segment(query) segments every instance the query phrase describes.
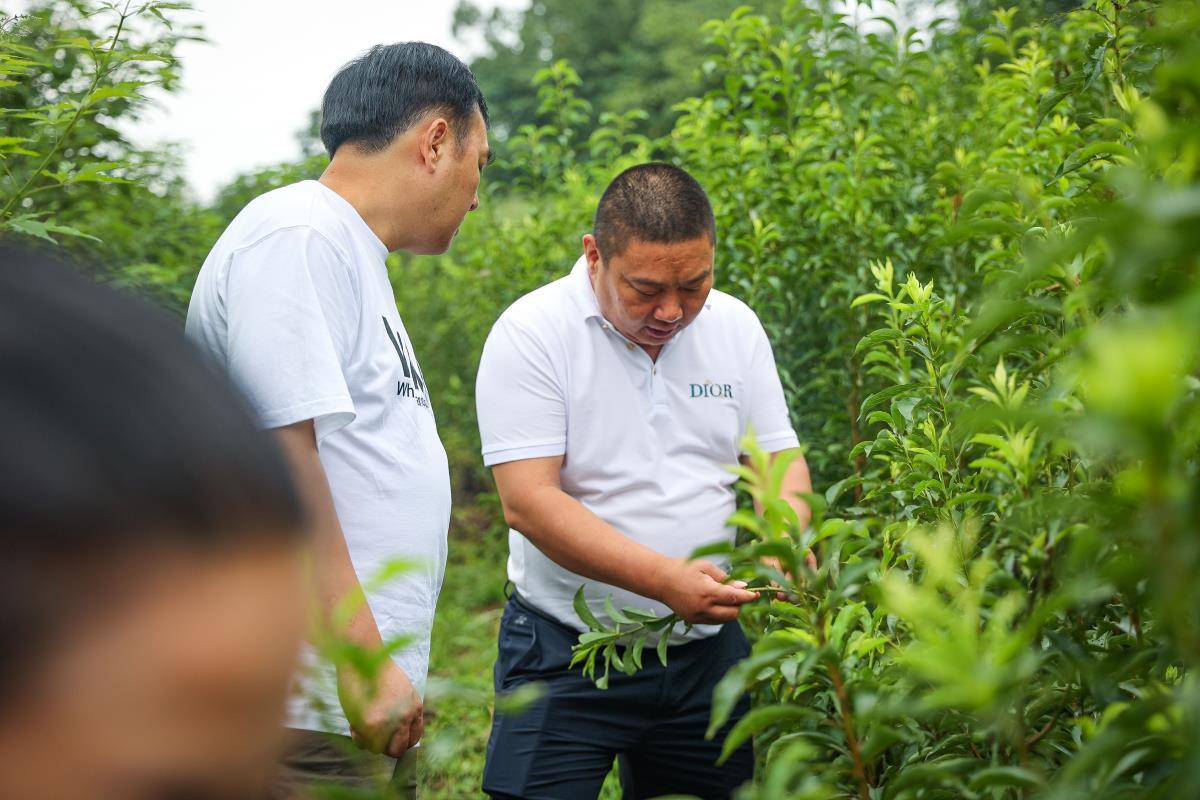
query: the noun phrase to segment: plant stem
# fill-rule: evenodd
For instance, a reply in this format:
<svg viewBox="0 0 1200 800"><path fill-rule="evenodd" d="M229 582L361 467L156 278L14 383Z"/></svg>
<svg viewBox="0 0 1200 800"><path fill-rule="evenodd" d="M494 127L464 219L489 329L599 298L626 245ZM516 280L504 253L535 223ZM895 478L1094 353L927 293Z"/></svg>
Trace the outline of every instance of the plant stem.
<svg viewBox="0 0 1200 800"><path fill-rule="evenodd" d="M846 736L854 766L854 774L857 781L860 800L870 800L870 788L871 784L867 774L866 766L862 757L860 745L855 731L853 716L845 683L839 667L834 660L830 659L826 664L839 701L841 723Z"/></svg>
<svg viewBox="0 0 1200 800"><path fill-rule="evenodd" d="M9 199L0 211L0 219L9 216L12 207L28 196L30 188L62 148L89 107L89 99L109 72L109 64L129 15L130 0L127 1L121 13L108 48L102 62L97 60L95 74L84 99L80 101L73 116L50 150L39 165L32 171L24 184Z"/></svg>

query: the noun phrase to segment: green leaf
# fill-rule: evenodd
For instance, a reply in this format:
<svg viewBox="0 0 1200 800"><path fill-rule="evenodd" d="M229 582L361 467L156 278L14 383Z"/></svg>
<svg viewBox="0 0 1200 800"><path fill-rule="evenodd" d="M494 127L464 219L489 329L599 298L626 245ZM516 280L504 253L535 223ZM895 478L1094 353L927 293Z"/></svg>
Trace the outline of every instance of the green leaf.
<svg viewBox="0 0 1200 800"><path fill-rule="evenodd" d="M648 631L643 631L633 642L626 651L626 661L633 664L635 669L643 669L642 652L646 643L649 633Z"/></svg>
<svg viewBox="0 0 1200 800"><path fill-rule="evenodd" d="M887 302L891 299L885 295L877 293L870 293L857 296L851 303L850 308L853 309L866 304L878 302Z"/></svg>
<svg viewBox="0 0 1200 800"><path fill-rule="evenodd" d="M1011 192L988 188L982 188L969 191L965 194L959 210L959 218L964 220L973 216L982 207L990 203L1011 201L1012 197Z"/></svg>
<svg viewBox="0 0 1200 800"><path fill-rule="evenodd" d="M396 559L390 559L369 576L363 584L363 589L369 592L375 591L394 583L401 577L411 573L420 566L416 560Z"/></svg>
<svg viewBox="0 0 1200 800"><path fill-rule="evenodd" d="M981 492L970 492L957 495L946 502L944 507L949 509L957 506L971 503L991 501L995 496L989 493Z"/></svg>
<svg viewBox="0 0 1200 800"><path fill-rule="evenodd" d="M696 548L690 555L690 559L699 559L714 555L729 555L735 551L735 546L732 542L726 541L722 541ZM733 524L732 517L728 524Z"/></svg>
<svg viewBox="0 0 1200 800"><path fill-rule="evenodd" d="M971 779L969 783L970 789L976 792L995 787L1012 787L1032 789L1044 787L1043 779L1028 769L1015 766L997 766L983 769L977 772Z"/></svg>
<svg viewBox="0 0 1200 800"><path fill-rule="evenodd" d="M1128 159L1134 157L1132 152L1128 147L1118 142L1102 141L1093 143L1074 152L1061 164L1052 178L1047 182L1046 186L1066 175L1074 172L1095 161L1103 159L1108 160L1119 158Z"/></svg>
<svg viewBox="0 0 1200 800"><path fill-rule="evenodd" d="M800 449L791 448L774 454L769 470L768 483L770 496L778 496L781 491L782 483L788 469L800 454Z"/></svg>
<svg viewBox="0 0 1200 800"><path fill-rule="evenodd" d="M848 603L840 609L833 623L830 627L829 638L829 643L835 648L841 649L851 625L855 623L865 607L863 603Z"/></svg>
<svg viewBox="0 0 1200 800"><path fill-rule="evenodd" d="M607 616L615 622L621 624L635 624L633 620L618 610L617 610L612 601L612 596L610 595L604 599L604 609Z"/></svg>
<svg viewBox="0 0 1200 800"><path fill-rule="evenodd" d="M754 513L747 509L740 509L736 511L727 519L726 524L731 526L743 528L754 533L759 533L761 530L761 522L759 517Z"/></svg>
<svg viewBox="0 0 1200 800"><path fill-rule="evenodd" d="M656 652L659 660L662 666L666 667L669 642L669 631L663 631L656 646Z"/></svg>
<svg viewBox="0 0 1200 800"><path fill-rule="evenodd" d="M862 338L855 347L854 353L859 354L862 350L872 348L887 342L902 339L904 335L902 331L891 328L884 328L872 332Z"/></svg>
<svg viewBox="0 0 1200 800"><path fill-rule="evenodd" d="M735 725L726 738L717 765L722 764L746 741L755 734L769 727L802 720L813 715L813 711L803 706L788 704L777 704L753 709Z"/></svg>
<svg viewBox="0 0 1200 800"><path fill-rule="evenodd" d="M12 230L50 242L55 244L55 240L49 234L49 229L47 225L39 220L28 217L16 217L5 222L6 226Z"/></svg>
<svg viewBox="0 0 1200 800"><path fill-rule="evenodd" d="M1036 111L1035 128L1039 127L1046 117L1067 97L1088 89L1096 81L1103 71L1106 50L1114 38L1105 32L1098 32L1092 36L1085 47L1085 51L1089 55L1086 69L1076 71L1039 100Z"/></svg>
<svg viewBox="0 0 1200 800"><path fill-rule="evenodd" d="M50 222L44 222L30 215L22 215L11 218L5 222L5 226L11 230L57 244L57 241L50 234L54 233L99 242L99 238L83 232L73 227Z"/></svg>
<svg viewBox="0 0 1200 800"><path fill-rule="evenodd" d="M603 627L588 605L584 595L584 587L580 586L574 597L573 604L574 609L580 618L590 630L601 630Z"/></svg>
<svg viewBox="0 0 1200 800"><path fill-rule="evenodd" d="M860 408L860 417L875 408L893 399L904 395L914 390L922 388L920 384L909 383L891 386L868 396L863 402Z"/></svg>

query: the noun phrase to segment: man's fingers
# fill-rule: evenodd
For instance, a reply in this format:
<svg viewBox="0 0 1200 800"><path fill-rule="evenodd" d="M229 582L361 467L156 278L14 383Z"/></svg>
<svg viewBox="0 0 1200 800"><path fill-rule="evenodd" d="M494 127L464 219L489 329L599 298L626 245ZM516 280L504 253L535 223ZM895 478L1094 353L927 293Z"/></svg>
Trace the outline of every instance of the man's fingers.
<svg viewBox="0 0 1200 800"><path fill-rule="evenodd" d="M400 758L410 748L410 735L408 726L402 726L401 729L397 730L391 738L385 751L386 754L394 758Z"/></svg>
<svg viewBox="0 0 1200 800"><path fill-rule="evenodd" d="M351 727L351 739L358 747L366 751L374 753L384 753L388 745L388 740L380 737L384 736L383 732L363 730Z"/></svg>
<svg viewBox="0 0 1200 800"><path fill-rule="evenodd" d="M713 563L705 560L698 560L693 563L700 571L710 577L718 583L722 583L727 579L727 574Z"/></svg>
<svg viewBox="0 0 1200 800"><path fill-rule="evenodd" d="M410 748L416 745L422 739L424 732L424 714L419 710L410 724L409 741Z"/></svg>
<svg viewBox="0 0 1200 800"><path fill-rule="evenodd" d="M732 584L721 586L714 600L714 604L726 606L740 606L758 599L758 594L744 589L745 582L739 581Z"/></svg>
<svg viewBox="0 0 1200 800"><path fill-rule="evenodd" d="M729 606L713 606L703 617L700 622L706 624L722 624L736 620L740 610L740 605L731 605Z"/></svg>

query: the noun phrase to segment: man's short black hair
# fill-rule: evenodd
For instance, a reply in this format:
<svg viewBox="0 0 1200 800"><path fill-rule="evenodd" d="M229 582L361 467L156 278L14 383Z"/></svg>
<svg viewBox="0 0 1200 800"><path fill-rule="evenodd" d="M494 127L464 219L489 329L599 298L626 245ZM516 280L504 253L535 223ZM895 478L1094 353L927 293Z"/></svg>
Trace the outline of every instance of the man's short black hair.
<svg viewBox="0 0 1200 800"><path fill-rule="evenodd" d="M244 400L222 374L185 339L179 321L139 299L95 283L44 253L0 246L0 420L4 420L0 456L0 654L0 694L11 684L12 672L74 612L99 598L86 596L89 577L172 553L198 555L255 546L299 543L303 535L302 507L283 456L268 433L258 429Z"/></svg>
<svg viewBox="0 0 1200 800"><path fill-rule="evenodd" d="M598 204L593 230L601 256L606 259L621 255L632 240L654 243L672 243L694 240L705 234L715 246L716 237L714 215L709 199L700 184L685 170L667 163L653 162L632 167L619 174L607 187Z"/></svg>
<svg viewBox="0 0 1200 800"><path fill-rule="evenodd" d="M423 42L403 42L389 45L378 45L343 67L332 80L324 95L322 107L321 139L330 157L344 144L352 144L366 152L376 152L384 148L399 134L410 128L428 113L436 110L444 113L455 129L456 142L461 145L466 139L476 109L488 124L488 112L486 101L470 69L461 61L443 48Z"/></svg>

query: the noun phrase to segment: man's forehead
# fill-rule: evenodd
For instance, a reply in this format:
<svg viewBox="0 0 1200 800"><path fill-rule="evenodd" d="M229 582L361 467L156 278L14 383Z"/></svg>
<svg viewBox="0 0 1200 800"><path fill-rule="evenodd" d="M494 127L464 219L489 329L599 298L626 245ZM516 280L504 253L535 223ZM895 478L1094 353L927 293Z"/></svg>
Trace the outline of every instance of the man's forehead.
<svg viewBox="0 0 1200 800"><path fill-rule="evenodd" d="M713 259L713 246L706 236L693 240L664 243L648 242L635 239L630 241L622 253L611 260L617 263L627 275L641 272L670 273L684 272L689 273L702 273L711 268Z"/></svg>

